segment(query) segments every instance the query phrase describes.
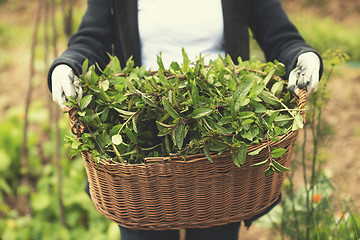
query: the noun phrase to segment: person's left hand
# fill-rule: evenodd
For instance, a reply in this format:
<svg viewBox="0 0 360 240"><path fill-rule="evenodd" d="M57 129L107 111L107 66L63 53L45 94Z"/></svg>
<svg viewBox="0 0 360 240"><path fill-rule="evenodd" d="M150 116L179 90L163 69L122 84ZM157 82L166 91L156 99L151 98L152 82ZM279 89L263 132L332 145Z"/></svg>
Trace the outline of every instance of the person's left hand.
<svg viewBox="0 0 360 240"><path fill-rule="evenodd" d="M299 94L299 89L306 88L308 97L313 93L313 92L317 90L319 80L320 64L320 59L315 53L311 52L305 52L307 53L300 54L297 61L296 67L290 72L289 76L289 80L288 89L293 92L297 95Z"/></svg>

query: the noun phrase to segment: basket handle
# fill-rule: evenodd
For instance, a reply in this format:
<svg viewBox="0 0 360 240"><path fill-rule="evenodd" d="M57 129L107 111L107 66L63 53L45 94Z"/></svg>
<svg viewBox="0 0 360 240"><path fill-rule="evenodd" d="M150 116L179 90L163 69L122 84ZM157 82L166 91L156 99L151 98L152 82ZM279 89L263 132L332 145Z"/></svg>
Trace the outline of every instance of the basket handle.
<svg viewBox="0 0 360 240"><path fill-rule="evenodd" d="M306 104L307 98L307 90L306 92L305 88L301 89L300 88L298 99L298 106L302 109L304 109Z"/></svg>

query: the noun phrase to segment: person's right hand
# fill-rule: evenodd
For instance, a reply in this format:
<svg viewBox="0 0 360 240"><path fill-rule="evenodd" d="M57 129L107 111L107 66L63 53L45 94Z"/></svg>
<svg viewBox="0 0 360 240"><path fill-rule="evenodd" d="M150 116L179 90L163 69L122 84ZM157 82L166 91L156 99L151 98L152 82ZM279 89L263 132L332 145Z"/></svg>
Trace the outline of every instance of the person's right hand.
<svg viewBox="0 0 360 240"><path fill-rule="evenodd" d="M79 80L74 74L73 70L69 66L64 64L59 64L61 65L56 66L53 71L51 76L52 86L52 97L55 102L59 104L63 111L67 111L70 109L64 104L70 96L74 98L78 97L80 101L82 95L82 91Z"/></svg>

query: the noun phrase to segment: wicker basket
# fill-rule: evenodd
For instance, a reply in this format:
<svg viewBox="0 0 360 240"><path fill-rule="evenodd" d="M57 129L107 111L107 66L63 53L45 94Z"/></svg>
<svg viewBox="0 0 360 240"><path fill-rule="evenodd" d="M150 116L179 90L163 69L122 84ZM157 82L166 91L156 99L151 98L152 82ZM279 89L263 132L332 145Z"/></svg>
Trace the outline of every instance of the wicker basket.
<svg viewBox="0 0 360 240"><path fill-rule="evenodd" d="M97 210L107 218L120 225L127 228L148 230L152 229L161 230L210 227L250 219L262 213L270 206L276 202L280 194L285 174L274 173L268 176L263 173L266 167L250 167L250 165L263 161L268 154L267 149L263 149L259 154L254 156L248 155L245 165L240 168L234 164L229 154L218 155L213 156L214 163L209 162L202 154L187 156L186 161L182 159L154 158L147 159L145 164L128 165L118 163L114 164L103 161L96 164L88 152L82 153L89 184L90 195ZM283 136L279 142L270 142L271 146L284 148L288 151L277 161L283 165L288 167L293 154L298 131ZM69 114L73 133L79 136L82 130L78 121ZM306 99L306 94L302 91L298 100L298 106L304 107ZM248 153L262 147L267 143L249 146Z"/></svg>

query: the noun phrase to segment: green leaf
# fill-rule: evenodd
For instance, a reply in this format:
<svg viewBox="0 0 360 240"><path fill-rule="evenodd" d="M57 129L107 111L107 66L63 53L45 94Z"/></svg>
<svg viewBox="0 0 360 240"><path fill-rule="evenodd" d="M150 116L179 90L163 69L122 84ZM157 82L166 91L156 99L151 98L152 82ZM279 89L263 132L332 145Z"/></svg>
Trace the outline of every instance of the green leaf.
<svg viewBox="0 0 360 240"><path fill-rule="evenodd" d="M100 117L100 118L102 122L106 122L106 120L108 116L109 112L109 108L105 108L104 111L101 112Z"/></svg>
<svg viewBox="0 0 360 240"><path fill-rule="evenodd" d="M131 129L126 126L125 129L125 133L132 143L137 144L138 144L137 138L136 137Z"/></svg>
<svg viewBox="0 0 360 240"><path fill-rule="evenodd" d="M263 149L267 147L267 145L264 146L258 149L248 153L248 155L253 155L251 156L255 155L258 155Z"/></svg>
<svg viewBox="0 0 360 240"><path fill-rule="evenodd" d="M185 136L185 125L181 123L181 124L178 125L175 130L175 136L176 146L181 150L182 148Z"/></svg>
<svg viewBox="0 0 360 240"><path fill-rule="evenodd" d="M111 140L109 135L108 135L106 131L103 131L101 135L102 136L99 136L97 137L98 141L102 147L103 148L104 148L109 145L111 144Z"/></svg>
<svg viewBox="0 0 360 240"><path fill-rule="evenodd" d="M130 73L132 70L134 66L134 62L132 56L127 60L125 68L123 70L124 73Z"/></svg>
<svg viewBox="0 0 360 240"><path fill-rule="evenodd" d="M159 70L158 73L159 80L163 86L163 87L166 86L171 87L168 82L163 72Z"/></svg>
<svg viewBox="0 0 360 240"><path fill-rule="evenodd" d="M259 98L260 96L264 101L264 102L276 107L277 107L281 104L279 104L279 100L271 93L267 91L263 91L259 94Z"/></svg>
<svg viewBox="0 0 360 240"><path fill-rule="evenodd" d="M272 127L272 125L276 117L278 116L279 112L275 112L269 111L267 113L269 116L269 120L268 118L267 124L270 130Z"/></svg>
<svg viewBox="0 0 360 240"><path fill-rule="evenodd" d="M250 165L250 167L258 167L266 165L269 161L269 158L267 158L267 159L258 163Z"/></svg>
<svg viewBox="0 0 360 240"><path fill-rule="evenodd" d="M176 62L171 62L170 67L170 69L169 69L172 74L177 75L181 69L178 63Z"/></svg>
<svg viewBox="0 0 360 240"><path fill-rule="evenodd" d="M170 128L164 128L158 132L158 136L160 137L165 136L171 133L172 131L172 129Z"/></svg>
<svg viewBox="0 0 360 240"><path fill-rule="evenodd" d="M265 85L266 86L273 76L275 72L275 69L274 69L270 71L264 79L263 81Z"/></svg>
<svg viewBox="0 0 360 240"><path fill-rule="evenodd" d="M222 117L218 122L219 125L222 125L233 122L234 120L235 119L231 116L224 116L226 117Z"/></svg>
<svg viewBox="0 0 360 240"><path fill-rule="evenodd" d="M205 144L203 148L203 152L206 157L210 162L214 163L214 162L210 154L207 144Z"/></svg>
<svg viewBox="0 0 360 240"><path fill-rule="evenodd" d="M176 95L176 91L170 90L168 93L168 99L170 104L176 108L178 107L178 103Z"/></svg>
<svg viewBox="0 0 360 240"><path fill-rule="evenodd" d="M244 111L246 112L242 112L239 114L239 118L241 119L246 118L250 118L255 117L255 113L250 111Z"/></svg>
<svg viewBox="0 0 360 240"><path fill-rule="evenodd" d="M241 125L243 125L244 126L250 124L254 122L254 120L252 119L247 119L243 121L242 120Z"/></svg>
<svg viewBox="0 0 360 240"><path fill-rule="evenodd" d="M76 103L72 102L65 102L62 104L69 107L73 107L78 108L78 105Z"/></svg>
<svg viewBox="0 0 360 240"><path fill-rule="evenodd" d="M219 71L224 69L224 63L222 59L220 58L216 58L213 62L216 69L217 70Z"/></svg>
<svg viewBox="0 0 360 240"><path fill-rule="evenodd" d="M285 82L280 81L278 82L277 82L272 86L271 91L274 95L278 95L283 89L283 87Z"/></svg>
<svg viewBox="0 0 360 240"><path fill-rule="evenodd" d="M161 54L157 56L157 63L159 67L159 69L158 70L162 72L163 71L165 71L165 69L162 59L161 55L163 54L159 53Z"/></svg>
<svg viewBox="0 0 360 240"><path fill-rule="evenodd" d="M165 97L162 98L162 103L165 109L169 114L172 118L177 119L181 118L181 117L172 107Z"/></svg>
<svg viewBox="0 0 360 240"><path fill-rule="evenodd" d="M112 143L115 145L119 145L123 143L123 140L121 135L119 134L112 136L111 141L112 139Z"/></svg>
<svg viewBox="0 0 360 240"><path fill-rule="evenodd" d="M80 102L79 106L81 110L83 110L91 103L93 95L87 95L83 97Z"/></svg>
<svg viewBox="0 0 360 240"><path fill-rule="evenodd" d="M190 60L187 54L184 49L185 48L182 48L182 52L183 60L182 68L183 72L188 72L190 67L189 68Z"/></svg>
<svg viewBox="0 0 360 240"><path fill-rule="evenodd" d="M234 106L234 110L235 112L239 112L239 111L242 106L246 106L250 101L250 99L249 99L245 96L242 96L238 97L236 101Z"/></svg>
<svg viewBox="0 0 360 240"><path fill-rule="evenodd" d="M103 88L104 91L107 91L109 88L109 84L110 84L108 80L103 80L105 81L100 81L99 84L99 86Z"/></svg>
<svg viewBox="0 0 360 240"><path fill-rule="evenodd" d="M260 83L254 82L251 89L249 94L249 98L254 99L264 90L265 86L265 84L261 82Z"/></svg>
<svg viewBox="0 0 360 240"><path fill-rule="evenodd" d="M292 131L295 131L299 129L302 129L304 125L303 122L303 118L300 113L299 113L295 115L295 117L292 128Z"/></svg>
<svg viewBox="0 0 360 240"><path fill-rule="evenodd" d="M292 171L288 168L287 168L276 161L274 159L272 162L275 168L281 172Z"/></svg>
<svg viewBox="0 0 360 240"><path fill-rule="evenodd" d="M245 163L247 156L248 145L245 143L244 142L240 142L240 147L238 149L238 159L240 164L243 165Z"/></svg>
<svg viewBox="0 0 360 240"><path fill-rule="evenodd" d="M267 167L264 172L264 173L266 176L270 176L275 170L276 172L276 169L272 163L269 163Z"/></svg>
<svg viewBox="0 0 360 240"><path fill-rule="evenodd" d="M92 86L96 85L97 81L98 83L99 77L96 73L95 66L93 66L95 65L91 66L89 71L90 73L89 78L89 82L91 85Z"/></svg>
<svg viewBox="0 0 360 240"><path fill-rule="evenodd" d="M249 82L249 80L240 84L235 91L233 95L233 100L236 101L239 97L243 97L247 96L247 95L251 88L253 84L253 82L251 79Z"/></svg>
<svg viewBox="0 0 360 240"><path fill-rule="evenodd" d="M120 73L121 71L121 65L119 60L116 56L112 56L111 59L111 69L112 69L114 73Z"/></svg>
<svg viewBox="0 0 360 240"><path fill-rule="evenodd" d="M168 128L172 128L176 125L175 124L171 124L170 126L170 124L166 124L159 121L156 121L156 123L163 127Z"/></svg>
<svg viewBox="0 0 360 240"><path fill-rule="evenodd" d="M199 99L199 93L196 85L196 81L194 80L191 85L192 89L191 90L191 95L192 101L194 105L194 106L198 108L200 106Z"/></svg>
<svg viewBox="0 0 360 240"><path fill-rule="evenodd" d="M263 105L260 103L253 101L250 103L253 108L255 109L255 113L265 113L267 110L267 108Z"/></svg>
<svg viewBox="0 0 360 240"><path fill-rule="evenodd" d="M160 146L161 144L162 143L155 145L148 148L142 147L139 148L146 151L150 151Z"/></svg>
<svg viewBox="0 0 360 240"><path fill-rule="evenodd" d="M78 114L78 115L83 117L87 114L86 113L85 111L81 112L80 111L76 113Z"/></svg>
<svg viewBox="0 0 360 240"><path fill-rule="evenodd" d="M237 167L241 167L240 161L239 160L238 155L237 155L235 150L231 150L231 153L232 159L234 163Z"/></svg>
<svg viewBox="0 0 360 240"><path fill-rule="evenodd" d="M212 141L210 145L209 143L207 146L209 150L210 151L217 152L219 152L217 153L222 152L228 149L228 145L224 144L223 142L217 141Z"/></svg>
<svg viewBox="0 0 360 240"><path fill-rule="evenodd" d="M284 76L286 73L285 69L285 65L283 63L279 62L276 60L274 60L274 63L276 68L275 75L280 76Z"/></svg>
<svg viewBox="0 0 360 240"><path fill-rule="evenodd" d="M140 115L136 115L130 120L132 120L132 124L134 132L138 133L137 124L137 120L139 116Z"/></svg>
<svg viewBox="0 0 360 240"><path fill-rule="evenodd" d="M127 111L122 109L116 108L117 107L113 108L122 115L128 116L132 116L133 115L137 113L135 112Z"/></svg>
<svg viewBox="0 0 360 240"><path fill-rule="evenodd" d="M287 115L280 115L276 117L274 121L277 122L286 121L290 121L294 119Z"/></svg>
<svg viewBox="0 0 360 240"><path fill-rule="evenodd" d="M140 96L142 97L143 101L147 104L152 107L156 107L156 105L154 101L148 97L144 95Z"/></svg>
<svg viewBox="0 0 360 240"><path fill-rule="evenodd" d="M195 119L197 119L210 115L213 111L213 110L208 108L199 108L195 109L192 113L192 117Z"/></svg>
<svg viewBox="0 0 360 240"><path fill-rule="evenodd" d="M271 156L274 158L278 158L282 156L286 153L287 150L283 148L277 148L271 151Z"/></svg>
<svg viewBox="0 0 360 240"><path fill-rule="evenodd" d="M88 59L85 59L84 63L83 61L82 70L82 75L84 75L84 77L87 72L88 68Z"/></svg>
<svg viewBox="0 0 360 240"><path fill-rule="evenodd" d="M100 87L100 96L99 94L100 99L104 101L105 102L111 102L111 100L102 87L101 89Z"/></svg>
<svg viewBox="0 0 360 240"><path fill-rule="evenodd" d="M253 126L249 129L241 133L241 136L244 138L250 140L248 141L253 141L254 139L255 138L256 138L259 133L260 132L259 127L258 127L254 125L255 126Z"/></svg>
<svg viewBox="0 0 360 240"><path fill-rule="evenodd" d="M232 59L231 60L231 56L228 54L227 53L225 60L225 62L231 66L234 66L235 65Z"/></svg>
<svg viewBox="0 0 360 240"><path fill-rule="evenodd" d="M168 155L169 155L171 151L170 142L167 136L164 137L165 150L167 154Z"/></svg>
<svg viewBox="0 0 360 240"><path fill-rule="evenodd" d="M248 74L247 72L246 79L250 81L250 80L257 83L261 82L263 79L260 77L254 72L249 72Z"/></svg>

